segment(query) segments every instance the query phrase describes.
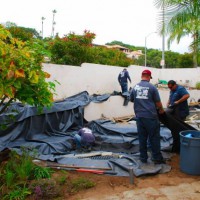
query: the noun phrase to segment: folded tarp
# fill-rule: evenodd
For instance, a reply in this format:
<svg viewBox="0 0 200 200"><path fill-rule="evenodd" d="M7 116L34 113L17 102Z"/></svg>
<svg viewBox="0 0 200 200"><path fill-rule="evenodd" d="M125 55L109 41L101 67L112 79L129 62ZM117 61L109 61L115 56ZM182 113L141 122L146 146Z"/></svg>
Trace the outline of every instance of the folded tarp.
<svg viewBox="0 0 200 200"><path fill-rule="evenodd" d="M163 113L165 114L159 114L159 118L160 122L164 124L171 132L173 139L172 151L175 152L179 153L180 151L180 135L179 135L181 131L190 130L197 130L194 127L186 123L185 122L178 119L169 113L167 112Z"/></svg>
<svg viewBox="0 0 200 200"><path fill-rule="evenodd" d="M92 102L92 98L89 96L88 92L85 91L70 97L58 102L53 103L52 107L50 108L44 108L42 112L43 113L39 113L37 108L33 106L28 105L24 105L20 103L12 103L10 107L7 110L7 111L0 115L0 124L11 122L21 121L29 117L43 114L47 114L52 113L75 109L79 107L83 107L90 103L91 100Z"/></svg>

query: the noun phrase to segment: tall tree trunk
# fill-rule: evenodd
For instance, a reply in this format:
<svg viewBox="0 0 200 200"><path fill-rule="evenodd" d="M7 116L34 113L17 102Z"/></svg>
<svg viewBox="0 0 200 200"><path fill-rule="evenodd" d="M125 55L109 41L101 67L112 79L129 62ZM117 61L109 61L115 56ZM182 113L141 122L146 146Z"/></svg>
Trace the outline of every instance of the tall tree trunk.
<svg viewBox="0 0 200 200"><path fill-rule="evenodd" d="M194 37L194 42L192 46L193 46L193 66L195 69L198 65L198 32L196 32L195 34L194 32L193 39Z"/></svg>

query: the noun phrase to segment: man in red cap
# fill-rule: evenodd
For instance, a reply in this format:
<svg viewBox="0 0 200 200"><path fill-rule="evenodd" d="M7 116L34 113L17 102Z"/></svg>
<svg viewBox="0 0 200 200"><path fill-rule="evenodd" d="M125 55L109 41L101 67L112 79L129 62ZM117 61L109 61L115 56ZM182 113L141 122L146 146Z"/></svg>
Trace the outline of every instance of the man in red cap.
<svg viewBox="0 0 200 200"><path fill-rule="evenodd" d="M140 158L141 162L146 163L147 163L148 158L147 149L147 140L150 144L152 153L152 160L153 160L155 164L160 164L165 163L165 162L161 153L160 148L161 150L160 143L160 123L158 118L157 109L160 114L164 114L164 110L161 101L157 88L152 84L150 83L150 79L152 79L151 72L151 71L146 69L142 73L141 79L143 79L137 84L136 84L131 92L130 96L130 100L135 103L134 104L134 111L135 111L137 127L139 140L139 144Z"/></svg>

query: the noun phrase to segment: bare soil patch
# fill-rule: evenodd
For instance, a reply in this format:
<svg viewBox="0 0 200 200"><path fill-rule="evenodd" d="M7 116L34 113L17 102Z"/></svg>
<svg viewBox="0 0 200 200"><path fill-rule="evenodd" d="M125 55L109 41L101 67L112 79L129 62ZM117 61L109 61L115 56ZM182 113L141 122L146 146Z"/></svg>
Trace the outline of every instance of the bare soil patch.
<svg viewBox="0 0 200 200"><path fill-rule="evenodd" d="M194 176L183 173L180 169L179 162L179 155L174 153L171 160L166 162L172 167L170 172L164 174L160 174L148 176L138 177L134 177L134 184L130 184L129 177L118 177L103 175L99 175L88 173L74 172L70 172L69 175L70 178L75 179L81 176L87 178L95 183L95 187L77 192L78 193L71 194L66 192L66 185L63 185L62 188L64 195L63 199L74 200L78 200L91 197L95 199L100 199L106 196L119 195L125 191L145 188L152 187L156 189L161 187L168 186L176 186L183 183L191 183L200 180L200 176ZM55 176L56 172L54 175Z"/></svg>

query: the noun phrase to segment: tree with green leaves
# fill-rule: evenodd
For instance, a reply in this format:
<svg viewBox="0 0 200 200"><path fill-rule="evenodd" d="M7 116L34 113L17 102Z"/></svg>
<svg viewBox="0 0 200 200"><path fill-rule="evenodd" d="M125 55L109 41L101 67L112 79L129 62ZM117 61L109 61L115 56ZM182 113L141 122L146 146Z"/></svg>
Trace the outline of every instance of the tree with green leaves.
<svg viewBox="0 0 200 200"><path fill-rule="evenodd" d="M70 33L61 38L58 35L54 40L50 41L50 48L52 56L51 58L51 62L58 64L73 65L80 66L81 64L86 62L89 63L101 64L119 66L126 67L132 64L133 64L133 60L126 57L126 54L125 54L119 50L115 49L109 49L105 47L101 46L97 46L92 44L93 39L95 38L95 34L90 32L90 31L85 30L83 35L78 35L74 33Z"/></svg>
<svg viewBox="0 0 200 200"><path fill-rule="evenodd" d="M0 115L9 107L11 103L15 101L19 101L22 103L27 103L36 107L41 108L44 106L51 106L53 99L53 93L55 88L55 84L51 82L46 82L46 78L50 77L50 74L42 70L42 64L43 58L38 51L35 51L29 43L21 41L13 37L9 31L0 24Z"/></svg>
<svg viewBox="0 0 200 200"><path fill-rule="evenodd" d="M169 34L168 44L170 45L171 42L175 40L179 43L181 39L185 36L190 36L193 38L193 42L191 43L190 48L193 54L193 66L197 68L198 62L198 56L200 44L199 40L200 36L200 1L198 0L155 0L155 4L160 8L162 8L161 16L161 20L159 22L160 30L161 34ZM164 13L164 18L163 16Z"/></svg>
<svg viewBox="0 0 200 200"><path fill-rule="evenodd" d="M7 30L13 35L11 36L20 40L25 41L29 40L29 41L33 39L42 39L42 38L38 32L35 30L37 29L25 27L19 26L15 23L13 22L7 21L4 25Z"/></svg>
<svg viewBox="0 0 200 200"><path fill-rule="evenodd" d="M192 68L193 66L193 59L191 54L186 53L182 55L180 55L180 56L177 63L178 63L178 67L181 68L188 68L188 67Z"/></svg>

